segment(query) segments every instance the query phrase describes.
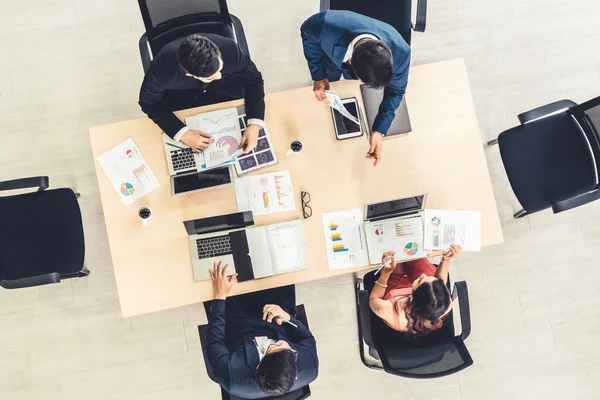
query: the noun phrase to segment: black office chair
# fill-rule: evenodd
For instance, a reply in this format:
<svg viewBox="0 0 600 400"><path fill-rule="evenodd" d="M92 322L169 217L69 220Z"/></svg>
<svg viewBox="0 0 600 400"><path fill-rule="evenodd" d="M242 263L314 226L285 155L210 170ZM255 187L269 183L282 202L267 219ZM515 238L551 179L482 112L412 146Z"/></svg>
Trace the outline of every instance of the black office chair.
<svg viewBox="0 0 600 400"><path fill-rule="evenodd" d="M22 288L57 283L62 279L87 276L89 272L84 266L85 243L80 209L77 200L78 195L68 188L47 190L50 178L42 176L0 182L0 191L23 189L38 187L37 192L7 196L0 196L0 286L6 289Z"/></svg>
<svg viewBox="0 0 600 400"><path fill-rule="evenodd" d="M320 12L328 9L337 10L349 10L387 23L395 28L410 46L411 40L412 30L424 33L426 26L427 0L417 0L417 5L416 20L414 25L412 21L412 0L320 0Z"/></svg>
<svg viewBox="0 0 600 400"><path fill-rule="evenodd" d="M364 365L370 368L381 370L391 374L409 378L437 378L458 372L472 365L473 361L464 343L465 339L469 336L471 328L467 285L465 281L455 282L451 297L458 300L461 323L461 335L455 335L453 316L454 310L450 312L443 327L420 338L412 340L407 338L405 333L393 330L371 311L369 304L369 295L376 279L372 271L361 278L355 276L355 291L357 306L359 345L360 356Z"/></svg>
<svg viewBox="0 0 600 400"><path fill-rule="evenodd" d="M598 200L600 196L598 176L600 172L600 138L598 130L600 126L600 96L579 105L570 100L561 100L518 115L520 125L502 132L497 139L489 141L488 145L499 144L501 156L511 187L522 207L513 217L519 218L551 207L555 214Z"/></svg>
<svg viewBox="0 0 600 400"><path fill-rule="evenodd" d="M302 400L310 397L311 393L309 385L308 385L295 391L287 393L281 396L264 397L262 400ZM309 327L304 305L302 304L295 307L295 317L303 323L307 328ZM201 345L203 349L207 341L206 333L207 325L199 325L198 328ZM215 377L212 368L209 363L206 356L206 352L203 351L204 360L207 373L211 380L218 383ZM222 400L246 400L244 399L230 394L222 388L221 389ZM210 302L205 302L204 305L207 315L210 315Z"/></svg>
<svg viewBox="0 0 600 400"><path fill-rule="evenodd" d="M165 45L177 39L196 33L209 33L216 34L235 40L243 51L249 54L248 46L242 25L239 19L228 12L226 0L138 0L139 5L146 31L139 40L139 47L144 73L148 70L151 60Z"/></svg>

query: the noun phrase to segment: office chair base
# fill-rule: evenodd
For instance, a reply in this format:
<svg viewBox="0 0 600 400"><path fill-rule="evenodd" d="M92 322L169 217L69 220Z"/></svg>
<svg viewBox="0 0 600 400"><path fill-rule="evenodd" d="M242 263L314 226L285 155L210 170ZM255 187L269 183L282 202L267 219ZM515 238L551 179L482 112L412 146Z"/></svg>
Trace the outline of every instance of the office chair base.
<svg viewBox="0 0 600 400"><path fill-rule="evenodd" d="M487 142L487 145L490 146L498 144L498 138L496 138Z"/></svg>
<svg viewBox="0 0 600 400"><path fill-rule="evenodd" d="M526 211L523 209L522 209L518 211L512 216L516 219L522 218L523 217L527 215L527 211Z"/></svg>

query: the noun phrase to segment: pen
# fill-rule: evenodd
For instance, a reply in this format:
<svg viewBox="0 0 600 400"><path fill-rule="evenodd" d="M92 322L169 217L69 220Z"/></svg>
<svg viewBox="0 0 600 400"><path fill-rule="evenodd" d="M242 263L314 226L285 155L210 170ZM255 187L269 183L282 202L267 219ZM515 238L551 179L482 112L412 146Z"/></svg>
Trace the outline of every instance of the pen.
<svg viewBox="0 0 600 400"><path fill-rule="evenodd" d="M364 129L367 136L370 136L370 132L368 126L368 122L365 118L365 116L362 108L360 107L358 107L359 109L363 126L363 130Z"/></svg>
<svg viewBox="0 0 600 400"><path fill-rule="evenodd" d="M388 264L390 263L392 259L390 258L388 258L377 270L375 273L376 276L381 270L382 269Z"/></svg>
<svg viewBox="0 0 600 400"><path fill-rule="evenodd" d="M275 317L279 319L285 323L289 324L296 328L298 328L298 326L290 321L285 319L280 316L276 315ZM272 311L269 310L268 313L272 315L273 314Z"/></svg>
<svg viewBox="0 0 600 400"><path fill-rule="evenodd" d="M168 145L182 150L188 152L192 152L193 154L193 150L179 146L169 143L165 143Z"/></svg>

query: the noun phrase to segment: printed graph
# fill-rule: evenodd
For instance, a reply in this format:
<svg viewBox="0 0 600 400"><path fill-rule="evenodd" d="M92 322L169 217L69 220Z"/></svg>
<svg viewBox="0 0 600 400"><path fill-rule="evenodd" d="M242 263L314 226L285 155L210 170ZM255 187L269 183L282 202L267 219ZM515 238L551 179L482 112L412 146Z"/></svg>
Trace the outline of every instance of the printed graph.
<svg viewBox="0 0 600 400"><path fill-rule="evenodd" d="M217 140L216 145L217 148L226 152L228 156L232 156L237 150L239 146L239 144L237 140L233 137L228 135L224 135Z"/></svg>
<svg viewBox="0 0 600 400"><path fill-rule="evenodd" d="M413 256L417 254L419 250L419 246L417 242L409 242L405 245L404 249L404 253L410 256Z"/></svg>
<svg viewBox="0 0 600 400"><path fill-rule="evenodd" d="M286 205L286 201L288 196L288 190L286 190L285 186L287 182L286 177L282 175L276 175L274 178L277 197L278 204L282 207Z"/></svg>
<svg viewBox="0 0 600 400"><path fill-rule="evenodd" d="M122 182L120 186L120 191L123 196L129 196L134 194L135 193L135 189L132 184L126 182Z"/></svg>
<svg viewBox="0 0 600 400"><path fill-rule="evenodd" d="M435 216L431 218L431 222L432 226L437 227L439 227L441 224L441 219L439 217Z"/></svg>

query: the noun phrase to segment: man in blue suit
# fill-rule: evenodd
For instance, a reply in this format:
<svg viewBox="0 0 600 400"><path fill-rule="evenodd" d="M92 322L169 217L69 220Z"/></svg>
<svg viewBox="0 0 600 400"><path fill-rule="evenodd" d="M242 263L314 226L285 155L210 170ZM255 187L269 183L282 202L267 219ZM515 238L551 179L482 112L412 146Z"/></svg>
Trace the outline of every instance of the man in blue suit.
<svg viewBox="0 0 600 400"><path fill-rule="evenodd" d="M217 383L230 394L247 399L256 399L271 396L278 396L303 387L316 379L318 372L318 362L315 339L308 329L293 314L295 307L295 289L293 285L236 297L226 297L237 280L237 274L227 277L227 264L222 268L220 262L210 271L216 298L212 302L207 331L207 342L204 350ZM265 304L265 301L276 301L284 307L274 304ZM284 322L281 318L295 324L297 328Z"/></svg>
<svg viewBox="0 0 600 400"><path fill-rule="evenodd" d="M384 88L384 96L371 130L370 145L366 158L375 160L374 165L381 159L382 147L382 138L387 132L404 95L407 83L410 60L410 48L395 28L381 21L349 11L337 10L326 10L310 17L301 25L301 34L305 54L314 83L313 91L317 100L327 102L325 91L329 89L329 82L340 80L342 76L346 79L359 79L372 88Z"/></svg>

